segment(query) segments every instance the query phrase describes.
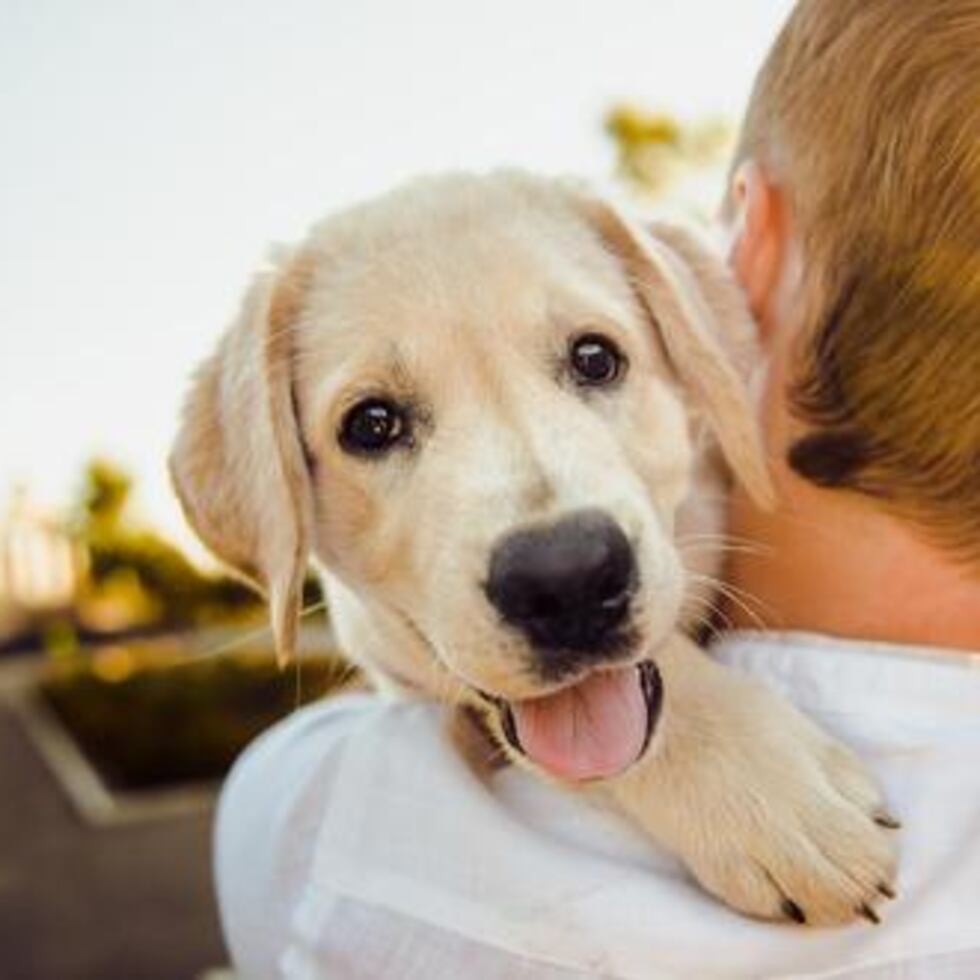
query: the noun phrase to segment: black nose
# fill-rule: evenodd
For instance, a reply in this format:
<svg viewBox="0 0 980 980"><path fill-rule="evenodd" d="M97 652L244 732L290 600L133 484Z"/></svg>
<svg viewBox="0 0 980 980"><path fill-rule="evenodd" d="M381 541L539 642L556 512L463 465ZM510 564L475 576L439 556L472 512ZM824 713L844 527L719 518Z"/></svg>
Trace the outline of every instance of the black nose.
<svg viewBox="0 0 980 980"><path fill-rule="evenodd" d="M636 565L632 546L618 524L601 511L582 511L553 525L514 532L499 542L492 554L485 594L507 623L522 630L536 648L592 654L609 653L621 640L621 630L636 583Z"/></svg>

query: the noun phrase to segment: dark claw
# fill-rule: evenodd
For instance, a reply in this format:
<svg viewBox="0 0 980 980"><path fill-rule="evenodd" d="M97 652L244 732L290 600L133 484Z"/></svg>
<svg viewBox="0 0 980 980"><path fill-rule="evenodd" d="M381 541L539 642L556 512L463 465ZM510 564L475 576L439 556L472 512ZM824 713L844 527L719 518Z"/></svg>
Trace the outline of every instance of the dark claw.
<svg viewBox="0 0 980 980"><path fill-rule="evenodd" d="M872 923L876 925L880 924L881 920L877 912L872 907L867 904L862 904L857 911L865 918Z"/></svg>
<svg viewBox="0 0 980 980"><path fill-rule="evenodd" d="M896 830L902 827L901 821L886 812L882 811L874 815L874 819L877 824L883 827Z"/></svg>
<svg viewBox="0 0 980 980"><path fill-rule="evenodd" d="M800 906L790 899L786 898L781 902L781 910L785 916L798 924L805 924L807 920L804 912Z"/></svg>
<svg viewBox="0 0 980 980"><path fill-rule="evenodd" d="M896 892L892 887L884 883L880 883L877 887L880 894L886 898L892 900L896 899Z"/></svg>

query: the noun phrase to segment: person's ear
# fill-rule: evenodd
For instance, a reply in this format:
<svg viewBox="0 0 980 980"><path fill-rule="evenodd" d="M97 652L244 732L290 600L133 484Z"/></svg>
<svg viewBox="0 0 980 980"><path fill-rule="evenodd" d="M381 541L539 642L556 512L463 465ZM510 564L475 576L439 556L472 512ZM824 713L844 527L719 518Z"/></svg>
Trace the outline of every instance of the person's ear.
<svg viewBox="0 0 980 980"><path fill-rule="evenodd" d="M750 309L759 328L761 342L768 343L772 331L777 294L784 270L787 251L787 230L785 202L780 188L770 180L758 164L750 160L739 166L733 177L730 191L734 220L734 237L730 259L731 266L746 295Z"/></svg>

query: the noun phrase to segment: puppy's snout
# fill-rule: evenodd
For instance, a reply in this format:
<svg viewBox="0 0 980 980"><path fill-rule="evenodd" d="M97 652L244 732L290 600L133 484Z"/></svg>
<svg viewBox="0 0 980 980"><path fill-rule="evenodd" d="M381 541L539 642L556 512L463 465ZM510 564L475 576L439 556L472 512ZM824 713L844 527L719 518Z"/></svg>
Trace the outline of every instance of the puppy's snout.
<svg viewBox="0 0 980 980"><path fill-rule="evenodd" d="M636 584L636 561L631 544L617 523L601 511L583 511L551 525L514 532L500 541L492 553L485 593L507 623L521 630L536 648L601 654L610 649L628 613L630 600Z"/></svg>

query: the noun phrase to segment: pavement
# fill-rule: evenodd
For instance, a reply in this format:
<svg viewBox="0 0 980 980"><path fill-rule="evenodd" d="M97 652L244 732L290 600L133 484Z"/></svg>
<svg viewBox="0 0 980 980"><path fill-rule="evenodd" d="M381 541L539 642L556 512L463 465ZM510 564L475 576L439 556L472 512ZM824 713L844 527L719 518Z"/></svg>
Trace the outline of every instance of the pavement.
<svg viewBox="0 0 980 980"><path fill-rule="evenodd" d="M221 940L211 882L210 813L205 811L116 826L90 826L79 818L8 705L0 701L0 975L6 980L192 980L227 961Z"/></svg>

